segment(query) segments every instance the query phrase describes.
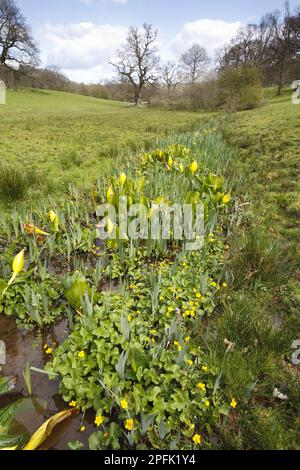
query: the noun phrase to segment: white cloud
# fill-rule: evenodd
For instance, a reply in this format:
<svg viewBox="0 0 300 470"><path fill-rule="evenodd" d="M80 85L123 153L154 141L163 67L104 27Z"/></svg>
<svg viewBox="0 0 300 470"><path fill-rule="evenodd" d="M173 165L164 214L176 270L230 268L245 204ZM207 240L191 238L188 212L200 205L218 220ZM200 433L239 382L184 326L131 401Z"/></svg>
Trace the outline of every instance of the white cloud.
<svg viewBox="0 0 300 470"><path fill-rule="evenodd" d="M113 68L109 64L109 59L113 56L115 51L125 42L128 28L120 26L114 26L109 24L103 25L96 25L90 22L65 25L62 24L54 25L49 24L45 26L45 30L44 37L47 44L46 65L55 65L59 67L71 78L75 80L93 81L94 79L107 78L113 76Z"/></svg>
<svg viewBox="0 0 300 470"><path fill-rule="evenodd" d="M242 26L242 22L227 22L220 20L200 19L193 22L185 23L179 32L169 46L172 52L177 56L195 43L197 43L206 48L210 56L213 57L215 50L231 40Z"/></svg>

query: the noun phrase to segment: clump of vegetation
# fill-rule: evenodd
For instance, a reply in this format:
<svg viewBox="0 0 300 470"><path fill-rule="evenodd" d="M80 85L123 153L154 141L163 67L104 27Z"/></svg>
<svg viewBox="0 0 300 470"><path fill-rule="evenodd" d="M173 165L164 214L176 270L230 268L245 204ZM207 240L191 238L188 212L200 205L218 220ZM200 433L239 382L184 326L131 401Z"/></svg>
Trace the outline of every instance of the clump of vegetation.
<svg viewBox="0 0 300 470"><path fill-rule="evenodd" d="M228 111L233 112L250 109L260 106L262 103L263 95L263 91L260 71L256 67L247 66L249 67L241 66L237 68L228 68L221 73L219 80L219 95L221 104L225 106Z"/></svg>
<svg viewBox="0 0 300 470"><path fill-rule="evenodd" d="M20 166L16 165L0 164L0 195L5 199L12 201L14 201L22 199L33 185L36 184L38 179L36 173Z"/></svg>

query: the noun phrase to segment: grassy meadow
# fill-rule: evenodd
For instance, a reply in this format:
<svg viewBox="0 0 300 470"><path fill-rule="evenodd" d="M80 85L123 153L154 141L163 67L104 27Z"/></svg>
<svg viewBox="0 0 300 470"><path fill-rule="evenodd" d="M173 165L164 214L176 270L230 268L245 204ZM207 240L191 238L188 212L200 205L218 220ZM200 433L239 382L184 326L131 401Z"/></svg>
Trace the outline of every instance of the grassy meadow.
<svg viewBox="0 0 300 470"><path fill-rule="evenodd" d="M292 104L289 90L278 98L272 90L267 90L264 107L231 115L166 111L148 108L136 109L127 105L48 91L9 92L7 106L0 107L0 194L6 214L0 217L1 294L0 312L23 328L39 330L35 346L41 352L40 364L56 382L60 394L70 415L80 412L80 424L68 448L113 449L300 449L300 407L299 366L292 363L292 342L300 338L299 243L300 188L299 173L300 143L300 107ZM201 201L205 206L205 250L191 254L180 242L151 241L129 243L119 239L98 245L95 230L95 207L106 200L115 206L118 195L126 195L131 203L144 202L150 220L152 204ZM35 373L24 363L23 396L38 394L38 387L31 380ZM26 248L26 261L13 283L8 283L15 254ZM68 335L61 341L53 340L49 329L62 319L68 322ZM15 177L7 190L8 173L15 167L24 172L26 179ZM23 449L30 436L11 437L11 444ZM96 183L100 174L101 184L95 184L92 191L82 191L82 185ZM22 182L26 185L16 199L13 193ZM47 201L48 193L55 197Z"/></svg>
<svg viewBox="0 0 300 470"><path fill-rule="evenodd" d="M35 90L23 90L21 91L8 91L7 105L0 108L0 195L2 204L22 196L27 192L27 198L31 199L57 193L64 193L69 184L88 185L109 170L118 155L135 153L139 150L152 147L156 139L188 130L198 125L204 115L200 112L172 112L148 109L137 109L127 104L60 92ZM10 191L7 176L13 166L15 180L19 179L19 191Z"/></svg>

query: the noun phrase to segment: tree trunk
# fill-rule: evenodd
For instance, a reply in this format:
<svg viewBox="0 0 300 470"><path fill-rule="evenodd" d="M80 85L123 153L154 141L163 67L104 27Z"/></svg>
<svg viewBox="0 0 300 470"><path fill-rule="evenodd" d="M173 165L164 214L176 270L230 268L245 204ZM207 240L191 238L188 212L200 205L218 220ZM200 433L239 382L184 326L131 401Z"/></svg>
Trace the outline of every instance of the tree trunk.
<svg viewBox="0 0 300 470"><path fill-rule="evenodd" d="M277 96L280 96L281 94L281 93L283 86L283 78L284 64L282 64L282 66L280 70L279 77L278 87L277 92Z"/></svg>
<svg viewBox="0 0 300 470"><path fill-rule="evenodd" d="M137 89L135 92L135 106L137 106L137 107L142 105L142 100L141 91L142 91L141 89Z"/></svg>

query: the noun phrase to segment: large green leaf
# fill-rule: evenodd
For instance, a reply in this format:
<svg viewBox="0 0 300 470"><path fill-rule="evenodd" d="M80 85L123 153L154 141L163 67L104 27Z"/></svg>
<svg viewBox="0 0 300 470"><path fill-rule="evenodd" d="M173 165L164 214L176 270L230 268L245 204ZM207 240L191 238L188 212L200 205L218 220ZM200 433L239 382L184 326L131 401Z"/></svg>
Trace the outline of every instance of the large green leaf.
<svg viewBox="0 0 300 470"><path fill-rule="evenodd" d="M0 449L12 448L17 446L18 447L22 445L26 442L26 436L25 434L19 435L14 436L6 434L1 434L0 432Z"/></svg>
<svg viewBox="0 0 300 470"><path fill-rule="evenodd" d="M0 396L5 394L6 393L7 393L14 389L16 384L16 378L14 377L0 377Z"/></svg>

